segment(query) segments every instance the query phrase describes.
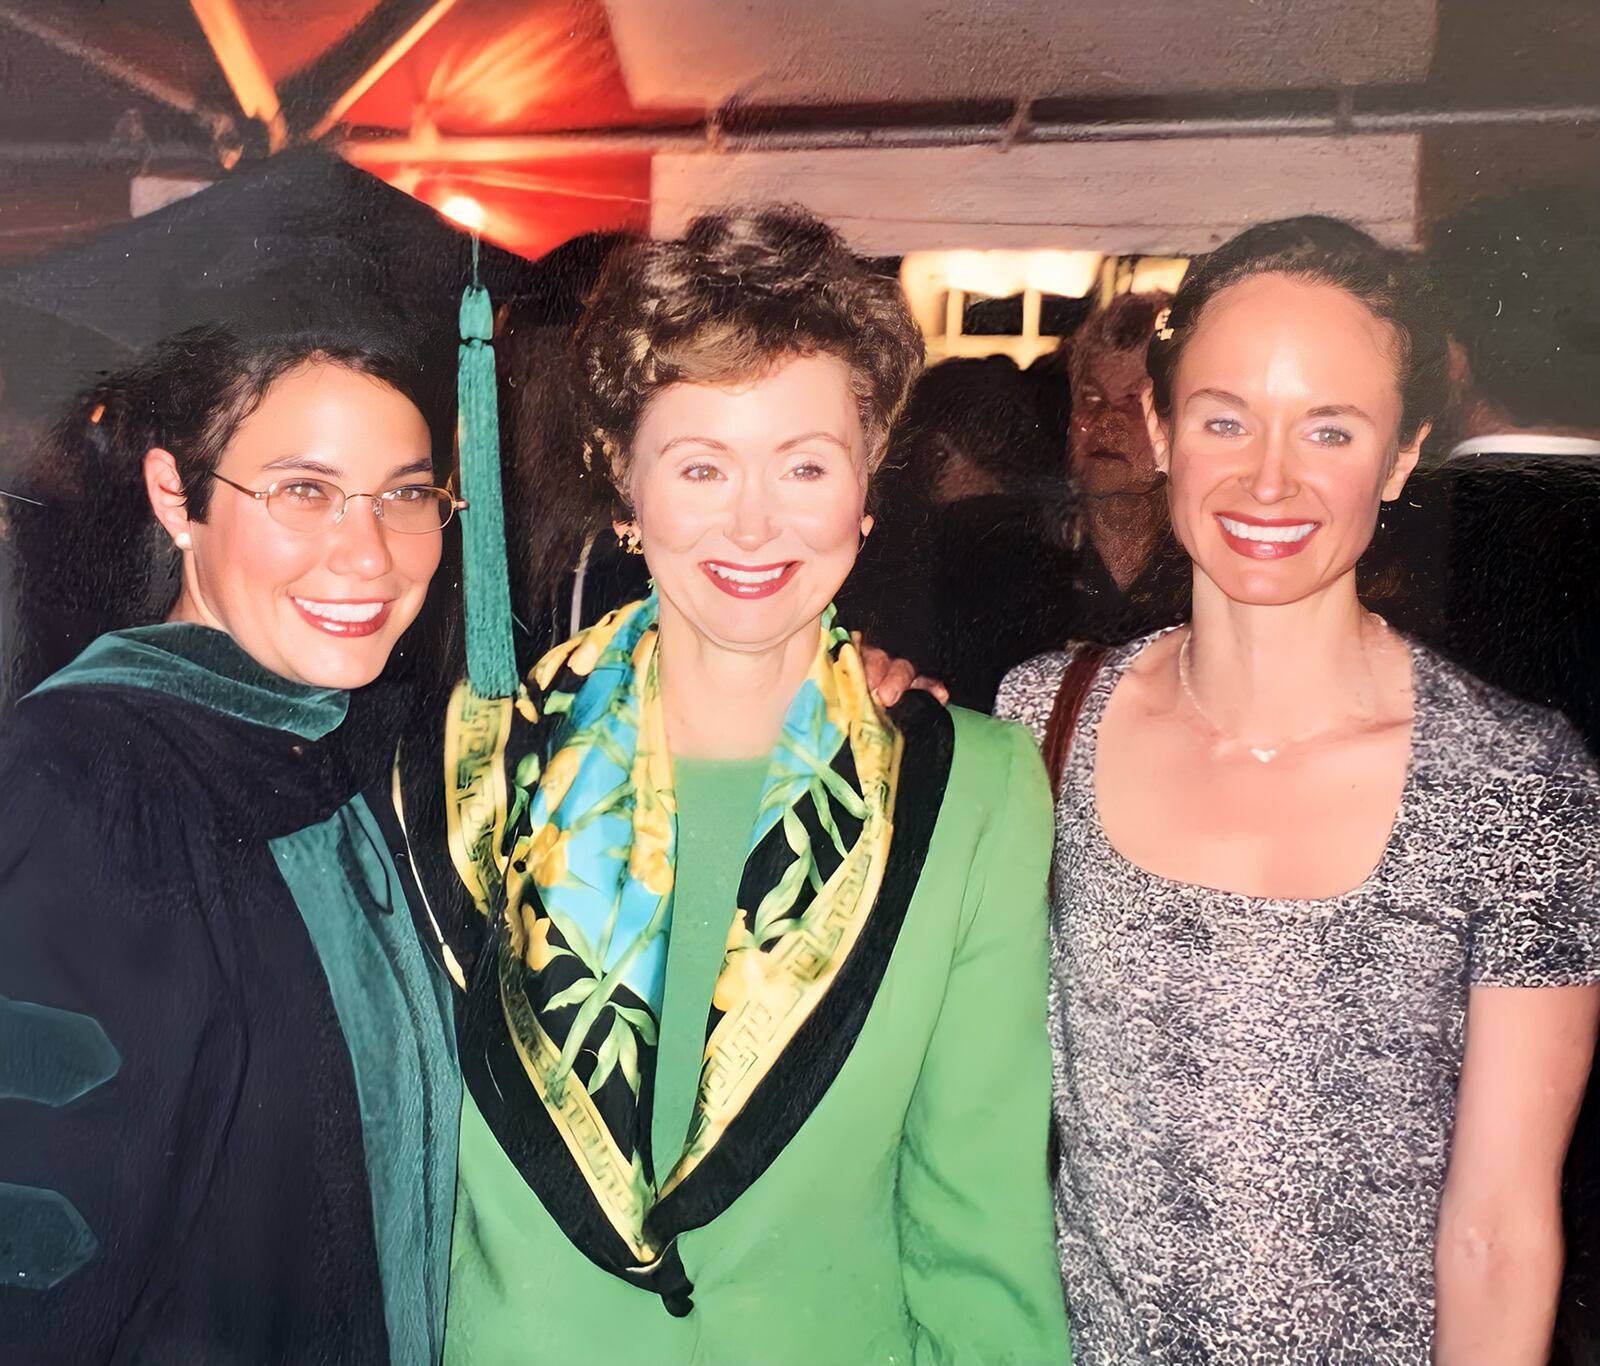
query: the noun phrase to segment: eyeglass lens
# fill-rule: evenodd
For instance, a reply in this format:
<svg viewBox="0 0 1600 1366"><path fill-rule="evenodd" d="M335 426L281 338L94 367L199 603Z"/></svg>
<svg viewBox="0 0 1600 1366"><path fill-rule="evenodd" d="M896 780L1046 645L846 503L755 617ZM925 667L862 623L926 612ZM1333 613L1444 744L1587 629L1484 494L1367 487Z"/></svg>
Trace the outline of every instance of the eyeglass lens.
<svg viewBox="0 0 1600 1366"><path fill-rule="evenodd" d="M267 511L278 523L297 530L319 530L335 524L346 503L346 494L337 486L322 480L298 479L274 485L266 498ZM349 498L371 497L377 515L388 529L405 534L420 534L440 530L450 521L454 510L452 496L444 489L417 485L386 491L377 495L351 494Z"/></svg>

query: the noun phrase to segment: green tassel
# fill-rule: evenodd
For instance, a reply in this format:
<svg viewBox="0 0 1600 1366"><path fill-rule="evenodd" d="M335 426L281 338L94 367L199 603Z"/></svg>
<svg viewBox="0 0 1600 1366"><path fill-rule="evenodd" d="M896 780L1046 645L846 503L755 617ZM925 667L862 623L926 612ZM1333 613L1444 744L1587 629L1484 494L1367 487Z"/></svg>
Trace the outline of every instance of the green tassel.
<svg viewBox="0 0 1600 1366"><path fill-rule="evenodd" d="M489 294L476 280L466 288L461 301L458 379L458 447L462 495L469 505L462 515L467 667L472 688L482 697L506 697L515 694L518 683L513 636L501 477L493 335L493 312Z"/></svg>

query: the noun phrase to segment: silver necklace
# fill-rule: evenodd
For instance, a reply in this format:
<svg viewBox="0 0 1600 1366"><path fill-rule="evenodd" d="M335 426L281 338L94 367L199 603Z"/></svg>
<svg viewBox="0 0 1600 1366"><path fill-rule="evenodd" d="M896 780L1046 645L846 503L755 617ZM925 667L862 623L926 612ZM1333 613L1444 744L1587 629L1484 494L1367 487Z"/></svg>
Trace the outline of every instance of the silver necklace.
<svg viewBox="0 0 1600 1366"><path fill-rule="evenodd" d="M1219 738L1229 739L1224 730L1210 715L1201 703L1192 686L1190 664L1192 626L1180 645L1178 656L1178 674L1180 687L1196 714ZM1297 746L1331 728L1323 726L1280 740L1273 746L1259 746L1246 743L1246 747L1251 756L1264 765L1273 762L1285 748ZM1372 708L1360 713L1363 720L1370 721L1376 712L1376 682L1368 652L1364 648L1362 654L1372 697ZM1387 623L1375 613L1368 612L1368 616L1382 630L1387 631Z"/></svg>

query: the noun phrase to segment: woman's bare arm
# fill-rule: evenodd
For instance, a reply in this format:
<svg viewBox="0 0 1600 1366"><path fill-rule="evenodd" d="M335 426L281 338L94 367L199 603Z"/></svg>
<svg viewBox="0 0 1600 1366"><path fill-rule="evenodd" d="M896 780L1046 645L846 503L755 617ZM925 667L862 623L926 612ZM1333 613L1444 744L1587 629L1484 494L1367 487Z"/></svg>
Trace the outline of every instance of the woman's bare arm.
<svg viewBox="0 0 1600 1366"><path fill-rule="evenodd" d="M1470 992L1465 1053L1449 1169L1438 1219L1436 1253L1437 1325L1436 1366L1543 1366L1548 1357L1563 1258L1560 1196L1563 1162L1590 1069L1600 1008L1600 985L1527 988L1478 985Z"/></svg>

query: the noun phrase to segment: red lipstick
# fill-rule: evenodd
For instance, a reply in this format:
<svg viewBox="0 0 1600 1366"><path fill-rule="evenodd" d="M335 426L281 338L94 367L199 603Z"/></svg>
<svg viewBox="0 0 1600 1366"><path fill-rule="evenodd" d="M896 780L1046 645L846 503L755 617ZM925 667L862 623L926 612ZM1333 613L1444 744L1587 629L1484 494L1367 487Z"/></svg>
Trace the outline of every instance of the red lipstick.
<svg viewBox="0 0 1600 1366"><path fill-rule="evenodd" d="M291 596L290 600L304 621L319 631L340 638L359 638L373 635L382 630L390 615L393 604L387 600L323 600Z"/></svg>
<svg viewBox="0 0 1600 1366"><path fill-rule="evenodd" d="M791 580L801 562L795 561L764 565L748 565L731 562L708 560L699 563L702 571L715 586L732 597L744 600L763 598L776 594Z"/></svg>
<svg viewBox="0 0 1600 1366"><path fill-rule="evenodd" d="M1231 512L1215 513L1218 527L1226 544L1237 554L1256 561L1280 560L1298 554L1306 548L1320 529L1321 523L1309 518L1281 518L1267 519Z"/></svg>

